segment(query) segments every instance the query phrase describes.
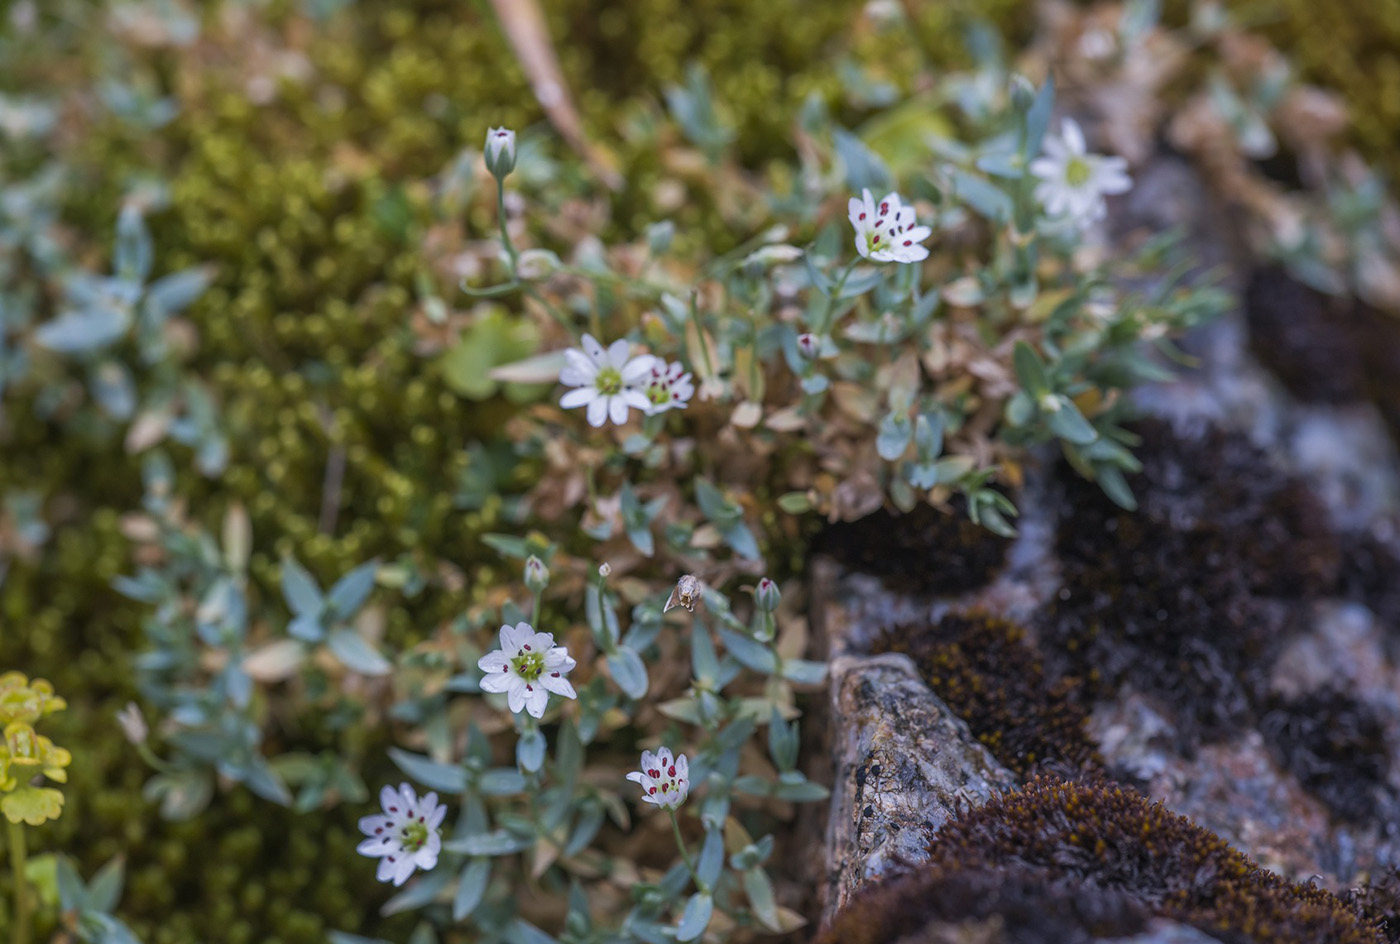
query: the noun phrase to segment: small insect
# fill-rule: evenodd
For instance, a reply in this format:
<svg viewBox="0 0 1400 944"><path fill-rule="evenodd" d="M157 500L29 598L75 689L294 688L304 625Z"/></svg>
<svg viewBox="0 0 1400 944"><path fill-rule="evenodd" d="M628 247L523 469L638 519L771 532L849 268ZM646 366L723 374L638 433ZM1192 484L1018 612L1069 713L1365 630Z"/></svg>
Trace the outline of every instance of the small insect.
<svg viewBox="0 0 1400 944"><path fill-rule="evenodd" d="M692 613L696 604L699 600L703 585L696 576L687 574L681 577L669 597L663 609L663 613L677 606L682 606Z"/></svg>

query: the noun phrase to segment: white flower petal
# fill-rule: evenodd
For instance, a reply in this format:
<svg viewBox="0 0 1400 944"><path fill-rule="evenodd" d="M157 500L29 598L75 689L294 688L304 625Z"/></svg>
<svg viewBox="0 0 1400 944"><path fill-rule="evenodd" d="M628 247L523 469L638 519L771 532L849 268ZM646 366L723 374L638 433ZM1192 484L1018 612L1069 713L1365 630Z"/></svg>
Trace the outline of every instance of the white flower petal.
<svg viewBox="0 0 1400 944"><path fill-rule="evenodd" d="M391 817L384 814L376 814L359 818L358 826L365 835L372 836L382 835L382 831L389 828L391 824Z"/></svg>
<svg viewBox="0 0 1400 944"><path fill-rule="evenodd" d="M500 693L508 691L515 676L508 670L499 669L494 672L487 674L481 679L480 686L482 690L491 693Z"/></svg>
<svg viewBox="0 0 1400 944"><path fill-rule="evenodd" d="M588 404L586 419L590 426L600 428L607 422L611 397L599 396Z"/></svg>
<svg viewBox="0 0 1400 944"><path fill-rule="evenodd" d="M392 880L397 866L387 858L382 858L379 863L376 874L377 880L384 882Z"/></svg>
<svg viewBox="0 0 1400 944"><path fill-rule="evenodd" d="M571 409L590 404L600 396L596 388L591 386L581 386L567 392L560 398L559 404L561 408Z"/></svg>
<svg viewBox="0 0 1400 944"><path fill-rule="evenodd" d="M363 840L356 846L356 852L367 857L381 857L396 853L401 847L398 842L390 837L371 837ZM384 839L389 839L388 843Z"/></svg>
<svg viewBox="0 0 1400 944"><path fill-rule="evenodd" d="M576 667L576 660L569 656L567 647L557 646L546 651L544 660L546 669L555 670L567 673Z"/></svg>
<svg viewBox="0 0 1400 944"><path fill-rule="evenodd" d="M651 355L640 355L631 359L621 369L621 375L625 384L637 384L643 382L655 367L660 366L660 360Z"/></svg>
<svg viewBox="0 0 1400 944"><path fill-rule="evenodd" d="M628 400L622 395L616 395L608 398L608 417L614 425L621 425L626 424L629 406ZM624 393L636 393L636 391L624 391Z"/></svg>
<svg viewBox="0 0 1400 944"><path fill-rule="evenodd" d="M607 348L607 361L611 366L620 370L626 365L630 351L630 343L624 339L617 339Z"/></svg>
<svg viewBox="0 0 1400 944"><path fill-rule="evenodd" d="M509 710L514 713L518 713L525 707L527 682L512 674L511 679L512 683L507 690Z"/></svg>
<svg viewBox="0 0 1400 944"><path fill-rule="evenodd" d="M572 699L577 699L577 693L569 682L561 676L557 677L550 673L546 673L540 677L539 682L546 690L555 694Z"/></svg>
<svg viewBox="0 0 1400 944"><path fill-rule="evenodd" d="M402 886L412 874L415 869L415 864L412 856L403 856L394 863L393 885L396 887ZM387 859L381 861L387 862Z"/></svg>
<svg viewBox="0 0 1400 944"><path fill-rule="evenodd" d="M519 655L524 645L532 641L534 630L528 623L521 622L513 626L506 624L501 626L500 631L501 649L506 656L512 659Z"/></svg>
<svg viewBox="0 0 1400 944"><path fill-rule="evenodd" d="M527 712L535 718L542 718L547 706L549 691L541 685L526 685L525 690L525 707Z"/></svg>
<svg viewBox="0 0 1400 944"><path fill-rule="evenodd" d="M582 337L581 344L586 355L596 366L600 367L605 364L606 353L603 347L592 335L585 333Z"/></svg>
<svg viewBox="0 0 1400 944"><path fill-rule="evenodd" d="M560 373L560 382L566 385L575 386L592 385L599 369L583 352L577 349L570 348L564 351L565 364Z"/></svg>
<svg viewBox="0 0 1400 944"><path fill-rule="evenodd" d="M1082 130L1076 121L1071 118L1065 118L1062 123L1062 137L1070 153L1077 155L1086 155L1087 145Z"/></svg>
<svg viewBox="0 0 1400 944"><path fill-rule="evenodd" d="M494 650L479 658L478 663L478 668L485 673L500 673L509 666L510 660L502 650Z"/></svg>

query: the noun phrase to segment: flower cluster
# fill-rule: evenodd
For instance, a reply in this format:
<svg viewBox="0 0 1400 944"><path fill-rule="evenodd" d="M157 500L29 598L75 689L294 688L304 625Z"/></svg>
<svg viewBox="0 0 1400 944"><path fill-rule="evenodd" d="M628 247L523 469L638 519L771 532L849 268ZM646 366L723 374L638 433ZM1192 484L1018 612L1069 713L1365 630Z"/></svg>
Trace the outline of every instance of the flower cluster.
<svg viewBox="0 0 1400 944"><path fill-rule="evenodd" d="M691 376L680 362L669 363L650 355L631 356L629 342L619 339L605 349L592 335L583 334L581 348L571 348L564 351L565 365L558 378L562 384L576 388L562 395L560 406L566 409L586 407L588 424L598 428L610 421L617 426L626 423L630 409L637 409L645 415L655 415L673 408L684 408L694 393Z"/></svg>
<svg viewBox="0 0 1400 944"><path fill-rule="evenodd" d="M402 886L416 869L430 870L436 866L441 847L441 838L438 830L446 814L446 807L440 804L435 793L430 792L420 799L407 783L402 783L397 790L387 785L380 790L383 813L360 818L358 826L367 838L358 843L357 852L380 860L377 875L378 881L391 881L396 886Z"/></svg>
<svg viewBox="0 0 1400 944"><path fill-rule="evenodd" d="M52 685L44 679L30 680L18 671L0 674L0 812L12 823L22 822L37 826L58 817L62 810L64 796L54 788L36 786L30 782L39 773L52 782L65 783L72 754L35 730L34 724L50 714L66 707L65 700L55 695Z"/></svg>

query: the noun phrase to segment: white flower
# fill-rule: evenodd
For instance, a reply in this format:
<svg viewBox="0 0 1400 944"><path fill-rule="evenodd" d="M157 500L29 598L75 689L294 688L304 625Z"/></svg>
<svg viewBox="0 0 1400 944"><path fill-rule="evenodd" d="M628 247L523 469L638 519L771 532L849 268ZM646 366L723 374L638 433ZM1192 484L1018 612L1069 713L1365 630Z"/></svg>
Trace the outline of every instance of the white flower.
<svg viewBox="0 0 1400 944"><path fill-rule="evenodd" d="M869 189L862 189L862 199L851 198L849 202L849 218L855 230L856 247L861 256L880 262L914 263L927 259L929 250L920 244L932 235L932 228L917 225L914 208L902 205L898 193L891 192L875 204Z"/></svg>
<svg viewBox="0 0 1400 944"><path fill-rule="evenodd" d="M673 408L684 409L695 392L690 373L685 371L683 364L679 361L668 364L656 357L644 383L643 392L649 401L648 414L653 415L661 413Z"/></svg>
<svg viewBox="0 0 1400 944"><path fill-rule="evenodd" d="M141 711L135 702L128 702L125 708L116 715L117 720L127 740L134 746L145 742L149 733L147 724Z"/></svg>
<svg viewBox="0 0 1400 944"><path fill-rule="evenodd" d="M507 694L511 712L519 712L523 709L537 719L543 716L550 692L569 698L577 698L577 693L564 676L578 664L568 655L566 647L555 646L552 634L535 632L530 623L520 622L513 627L504 624L500 630L501 647L480 658L477 665L485 674L480 684L483 691Z"/></svg>
<svg viewBox="0 0 1400 944"><path fill-rule="evenodd" d="M376 878L381 881L392 881L395 886L402 886L416 869L430 870L436 866L441 846L441 839L438 829L446 814L446 808L438 802L436 793L429 792L420 800L408 783L403 783L397 790L387 785L380 790L383 813L360 818L358 826L367 837L358 844L357 853L380 860Z"/></svg>
<svg viewBox="0 0 1400 944"><path fill-rule="evenodd" d="M639 387L646 383L656 359L649 354L629 358L629 343L619 339L606 349L590 335L583 334L582 350L574 348L565 350L566 363L560 374L560 383L577 388L563 395L559 406L569 409L587 405L587 420L591 426L601 427L609 420L618 425L626 423L629 407L649 413L652 403Z"/></svg>
<svg viewBox="0 0 1400 944"><path fill-rule="evenodd" d="M490 172L498 178L503 178L513 170L516 160L515 131L503 127L489 129L486 140L484 158Z"/></svg>
<svg viewBox="0 0 1400 944"><path fill-rule="evenodd" d="M1061 135L1047 137L1044 147L1045 154L1030 163L1031 174L1041 179L1035 190L1035 196L1050 216L1066 215L1080 225L1091 223L1103 217L1106 211L1105 195L1125 193L1131 186L1131 180L1127 173L1127 162L1122 158L1088 154L1085 139L1077 123L1068 118L1063 121Z"/></svg>
<svg viewBox="0 0 1400 944"><path fill-rule="evenodd" d="M629 773L625 779L641 784L643 791L643 800L666 809L675 809L685 801L689 791L688 762L684 754L673 757L667 747L661 747L656 754L644 750L641 756L640 770Z"/></svg>

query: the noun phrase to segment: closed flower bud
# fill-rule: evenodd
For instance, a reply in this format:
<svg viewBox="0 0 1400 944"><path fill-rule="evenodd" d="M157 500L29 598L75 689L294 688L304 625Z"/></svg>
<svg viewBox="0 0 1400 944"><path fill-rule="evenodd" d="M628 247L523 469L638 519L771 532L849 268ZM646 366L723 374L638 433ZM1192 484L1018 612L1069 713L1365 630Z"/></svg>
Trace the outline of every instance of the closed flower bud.
<svg viewBox="0 0 1400 944"><path fill-rule="evenodd" d="M138 706L133 702L129 702L123 710L117 713L117 720L127 740L134 745L144 743L148 736L148 726Z"/></svg>
<svg viewBox="0 0 1400 944"><path fill-rule="evenodd" d="M755 602L760 609L766 612L773 612L779 605L781 594L777 584L767 576L759 581L754 594Z"/></svg>
<svg viewBox="0 0 1400 944"><path fill-rule="evenodd" d="M1011 77L1009 92L1013 107L1020 113L1028 112L1036 97L1036 89L1024 75L1016 74Z"/></svg>
<svg viewBox="0 0 1400 944"><path fill-rule="evenodd" d="M797 347L800 354L807 360L812 361L816 359L820 353L821 347L821 343L817 337L811 333L803 333L798 336L797 341Z"/></svg>
<svg viewBox="0 0 1400 944"><path fill-rule="evenodd" d="M556 253L546 249L533 248L525 250L520 254L517 269L517 275L522 279L529 281L537 280L545 278L561 267L561 262Z"/></svg>
<svg viewBox="0 0 1400 944"><path fill-rule="evenodd" d="M599 566L598 571L600 577L606 578L611 575L612 569L609 563L605 562Z"/></svg>
<svg viewBox="0 0 1400 944"><path fill-rule="evenodd" d="M527 560L524 567L524 583L527 589L534 593L539 593L548 585L550 574L548 568L537 556L531 555Z"/></svg>
<svg viewBox="0 0 1400 944"><path fill-rule="evenodd" d="M502 127L489 129L485 146L485 162L489 170L498 180L502 180L513 170L516 160L515 131Z"/></svg>

